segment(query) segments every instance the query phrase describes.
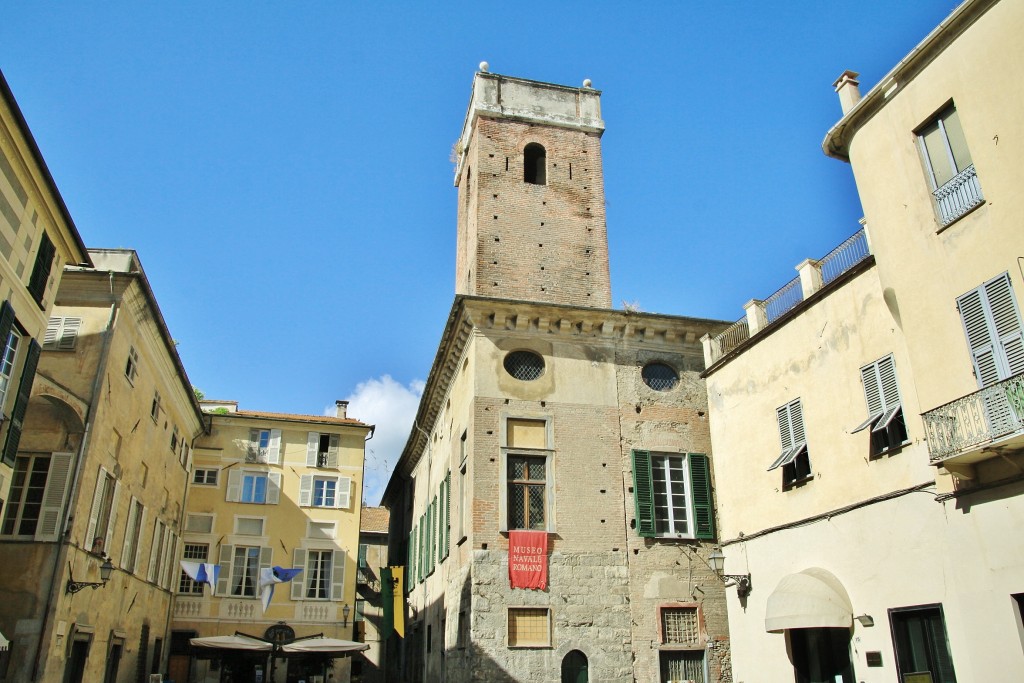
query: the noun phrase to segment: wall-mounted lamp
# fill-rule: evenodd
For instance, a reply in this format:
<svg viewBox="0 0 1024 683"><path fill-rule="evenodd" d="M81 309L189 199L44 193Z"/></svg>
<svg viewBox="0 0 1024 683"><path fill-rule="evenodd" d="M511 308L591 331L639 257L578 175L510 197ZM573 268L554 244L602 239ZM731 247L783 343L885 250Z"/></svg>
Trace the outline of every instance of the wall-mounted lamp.
<svg viewBox="0 0 1024 683"><path fill-rule="evenodd" d="M726 587L733 585L737 586L737 594L739 598L746 598L750 593L752 589L751 574L735 575L723 575L725 557L719 548L715 548L711 555L707 558L710 568L725 582Z"/></svg>
<svg viewBox="0 0 1024 683"><path fill-rule="evenodd" d="M66 585L66 594L74 594L86 588L90 587L94 589L106 585L112 573L114 566L108 557L99 568L101 581L97 582L74 581L71 576Z"/></svg>
<svg viewBox="0 0 1024 683"><path fill-rule="evenodd" d="M874 618L866 614L865 614L854 618L863 626L866 627L870 627L874 626Z"/></svg>
<svg viewBox="0 0 1024 683"><path fill-rule="evenodd" d="M342 627L346 627L347 625L350 612L351 608L348 604L343 604L342 609L343 620L342 623Z"/></svg>

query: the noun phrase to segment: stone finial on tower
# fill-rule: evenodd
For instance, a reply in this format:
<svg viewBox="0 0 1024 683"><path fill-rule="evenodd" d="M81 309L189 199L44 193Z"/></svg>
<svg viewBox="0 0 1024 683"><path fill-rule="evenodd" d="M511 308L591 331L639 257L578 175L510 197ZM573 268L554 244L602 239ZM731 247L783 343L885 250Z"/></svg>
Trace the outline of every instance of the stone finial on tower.
<svg viewBox="0 0 1024 683"><path fill-rule="evenodd" d="M860 101L861 97L859 89L858 73L847 69L833 84L833 86L839 96L842 111L844 115L849 111Z"/></svg>

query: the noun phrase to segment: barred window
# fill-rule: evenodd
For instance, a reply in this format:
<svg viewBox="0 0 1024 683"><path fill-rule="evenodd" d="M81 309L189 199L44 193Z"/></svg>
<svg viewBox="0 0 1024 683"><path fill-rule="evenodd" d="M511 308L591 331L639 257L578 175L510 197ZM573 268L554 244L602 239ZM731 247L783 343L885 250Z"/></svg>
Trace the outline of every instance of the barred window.
<svg viewBox="0 0 1024 683"><path fill-rule="evenodd" d="M661 608L662 634L662 640L663 644L686 645L700 645L701 641L697 608L683 607Z"/></svg>
<svg viewBox="0 0 1024 683"><path fill-rule="evenodd" d="M524 381L530 381L538 379L543 373L545 366L543 358L539 355L531 351L520 350L509 353L504 360L504 368L510 375L516 379Z"/></svg>
<svg viewBox="0 0 1024 683"><path fill-rule="evenodd" d="M669 391L677 386L679 379L678 373L671 367L665 363L656 362L645 365L642 369L641 374L643 382L649 387L657 391Z"/></svg>
<svg viewBox="0 0 1024 683"><path fill-rule="evenodd" d="M545 647L550 646L551 639L550 628L550 610L546 608L509 608L508 609L508 647Z"/></svg>

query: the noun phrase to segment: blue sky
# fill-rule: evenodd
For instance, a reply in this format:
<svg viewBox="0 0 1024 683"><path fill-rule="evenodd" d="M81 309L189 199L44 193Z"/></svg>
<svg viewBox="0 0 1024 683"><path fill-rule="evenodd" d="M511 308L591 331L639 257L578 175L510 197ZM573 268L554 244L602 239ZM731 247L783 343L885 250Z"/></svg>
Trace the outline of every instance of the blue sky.
<svg viewBox="0 0 1024 683"><path fill-rule="evenodd" d="M853 2L741 3L737 2L393 3L320 2L9 3L0 22L0 64L87 245L137 249L193 384L212 398L238 400L243 408L318 414L340 397L352 400L351 415L379 425L370 445L367 502L371 503L403 443L453 297L456 196L449 153L458 135L477 64L486 59L492 72L573 85L588 77L603 94L603 146L613 301L637 302L643 311L736 320L750 298L766 296L795 276L794 266L806 257L820 257L858 229L860 207L849 166L823 156L819 143L841 114L831 84L845 68L859 71L865 93L956 6L955 2L864 0Z"/></svg>

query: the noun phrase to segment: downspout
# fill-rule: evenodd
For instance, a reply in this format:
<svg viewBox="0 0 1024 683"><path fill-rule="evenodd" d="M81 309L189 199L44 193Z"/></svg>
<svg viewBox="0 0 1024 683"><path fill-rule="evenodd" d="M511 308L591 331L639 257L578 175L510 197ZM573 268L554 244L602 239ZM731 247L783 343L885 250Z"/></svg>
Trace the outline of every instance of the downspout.
<svg viewBox="0 0 1024 683"><path fill-rule="evenodd" d="M59 568L66 555L69 541L66 537L69 532L73 516L74 503L78 498L78 483L88 446L92 423L95 416L95 403L106 369L112 329L117 313L118 305L114 295L114 271L108 271L111 302L110 311L104 333L103 344L101 348L97 372L94 378L87 407L83 435L76 460L67 502L58 539L58 548L55 554L46 604L43 612L32 672L31 681L37 681L40 669L44 637L46 633L50 610L59 586L57 580Z"/></svg>

